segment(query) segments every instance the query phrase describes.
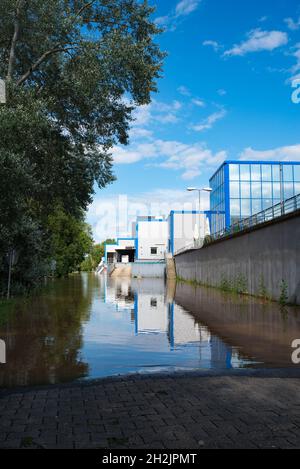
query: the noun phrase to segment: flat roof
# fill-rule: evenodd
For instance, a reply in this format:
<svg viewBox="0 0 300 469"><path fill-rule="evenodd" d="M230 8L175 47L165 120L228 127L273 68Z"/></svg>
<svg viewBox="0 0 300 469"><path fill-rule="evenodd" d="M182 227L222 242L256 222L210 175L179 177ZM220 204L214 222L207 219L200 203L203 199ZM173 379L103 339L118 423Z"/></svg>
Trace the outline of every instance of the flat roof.
<svg viewBox="0 0 300 469"><path fill-rule="evenodd" d="M209 180L210 182L220 170L222 167L228 164L237 164L241 165L245 164L252 165L264 165L262 164L269 165L300 165L300 154L299 157L299 161L277 161L269 160L271 161L261 160L225 160L219 167L211 177Z"/></svg>

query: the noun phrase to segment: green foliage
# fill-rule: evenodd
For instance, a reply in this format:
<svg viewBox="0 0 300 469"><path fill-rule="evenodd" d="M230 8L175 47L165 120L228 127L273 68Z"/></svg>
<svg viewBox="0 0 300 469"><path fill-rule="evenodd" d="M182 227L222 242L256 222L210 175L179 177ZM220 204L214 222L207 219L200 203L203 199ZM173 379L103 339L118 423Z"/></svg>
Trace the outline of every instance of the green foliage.
<svg viewBox="0 0 300 469"><path fill-rule="evenodd" d="M265 284L264 276L262 275L261 275L259 283L259 289L258 293L260 297L266 300L270 299L270 295L269 295L266 287Z"/></svg>
<svg viewBox="0 0 300 469"><path fill-rule="evenodd" d="M248 285L247 278L241 273L239 273L236 278L234 284L233 288L236 293L241 294L248 294L248 288L247 283Z"/></svg>
<svg viewBox="0 0 300 469"><path fill-rule="evenodd" d="M212 243L214 241L212 236L208 235L206 235L204 239L204 246L208 245Z"/></svg>
<svg viewBox="0 0 300 469"><path fill-rule="evenodd" d="M153 9L145 2L134 0L46 0L0 0L0 77L6 79L8 95L7 103L0 107L0 294L5 293L7 276L6 256L11 248L19 253L19 261L13 272L13 292L34 287L49 271L55 259L57 275L64 275L80 266L85 253L89 251L90 236L83 222L82 215L92 201L95 183L101 188L114 181L111 148L118 143L127 144L129 127L134 108L149 103L161 71L164 55L153 40L160 31L151 20Z"/></svg>
<svg viewBox="0 0 300 469"><path fill-rule="evenodd" d="M228 292L232 291L232 286L231 282L227 279L225 275L222 275L222 277L220 285L220 289L226 292Z"/></svg>
<svg viewBox="0 0 300 469"><path fill-rule="evenodd" d="M114 244L115 240L111 239L107 239L106 241L100 244L94 244L91 249L91 250L84 260L81 265L81 270L86 272L90 272L95 271L99 264L100 264L101 260L104 256L105 252L105 244Z"/></svg>
<svg viewBox="0 0 300 469"><path fill-rule="evenodd" d="M240 273L233 279L229 279L224 275L222 275L222 277L220 285L220 289L224 291L229 292L240 294L248 294L247 279L242 273Z"/></svg>
<svg viewBox="0 0 300 469"><path fill-rule="evenodd" d="M93 241L90 228L83 220L78 220L64 212L62 208L58 208L55 213L49 216L48 223L51 241L52 257L55 262L55 272L58 277L65 276L72 272L79 270L85 256L92 248Z"/></svg>
<svg viewBox="0 0 300 469"><path fill-rule="evenodd" d="M286 306L288 303L288 285L283 279L282 282L280 286L280 295L279 302L281 306Z"/></svg>

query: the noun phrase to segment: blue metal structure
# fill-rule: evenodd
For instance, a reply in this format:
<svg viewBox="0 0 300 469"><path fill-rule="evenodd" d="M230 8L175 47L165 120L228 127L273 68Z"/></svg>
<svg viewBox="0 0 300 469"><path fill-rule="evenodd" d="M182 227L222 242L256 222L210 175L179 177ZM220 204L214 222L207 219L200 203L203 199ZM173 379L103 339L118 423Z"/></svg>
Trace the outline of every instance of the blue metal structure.
<svg viewBox="0 0 300 469"><path fill-rule="evenodd" d="M210 187L212 188L211 199L211 208L212 212L219 212L212 215L211 220L211 230L212 234L221 232L227 229L232 225L242 220L259 213L300 193L300 162L250 161L238 161L228 160L223 163L210 180ZM219 213L224 211L224 215Z"/></svg>
<svg viewBox="0 0 300 469"><path fill-rule="evenodd" d="M210 210L208 211L186 211L182 210L184 211L172 211L170 212L169 221L169 251L173 256L175 253L175 244L174 223L174 217L176 214L185 215L206 215L209 221L210 227L211 230L213 216L220 216L224 217L225 212L215 212Z"/></svg>

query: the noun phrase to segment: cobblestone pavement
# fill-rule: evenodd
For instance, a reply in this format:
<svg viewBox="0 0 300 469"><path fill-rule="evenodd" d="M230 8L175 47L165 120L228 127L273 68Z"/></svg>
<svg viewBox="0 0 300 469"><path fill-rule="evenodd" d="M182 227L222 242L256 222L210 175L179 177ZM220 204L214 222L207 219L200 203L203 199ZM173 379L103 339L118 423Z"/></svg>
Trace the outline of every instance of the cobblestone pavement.
<svg viewBox="0 0 300 469"><path fill-rule="evenodd" d="M83 385L60 386L7 392L0 395L0 448L98 448L115 449L120 448L181 449L231 448L300 448L300 378L249 377L245 376L202 377L186 376L134 377L98 381Z"/></svg>

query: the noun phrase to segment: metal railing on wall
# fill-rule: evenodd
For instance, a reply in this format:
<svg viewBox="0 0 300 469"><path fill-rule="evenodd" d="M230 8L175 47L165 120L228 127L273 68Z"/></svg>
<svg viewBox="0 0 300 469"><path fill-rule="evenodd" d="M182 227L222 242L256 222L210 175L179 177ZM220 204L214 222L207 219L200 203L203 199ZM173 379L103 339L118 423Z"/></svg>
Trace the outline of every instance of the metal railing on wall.
<svg viewBox="0 0 300 469"><path fill-rule="evenodd" d="M214 241L222 238L242 231L256 226L263 223L273 220L287 214L291 213L300 209L300 194L286 200L263 211L248 218L243 219L233 224L227 229L214 234L209 236L206 240L205 244L209 243L209 240Z"/></svg>
<svg viewBox="0 0 300 469"><path fill-rule="evenodd" d="M300 209L300 194L297 195L271 207L259 213L235 223L228 228L208 236L203 240L198 240L191 244L175 252L175 256L188 250L198 249L215 241L256 226L260 224L265 223L294 212Z"/></svg>

